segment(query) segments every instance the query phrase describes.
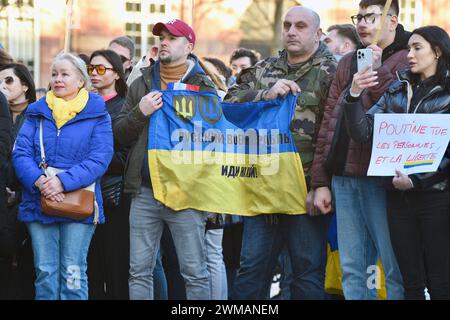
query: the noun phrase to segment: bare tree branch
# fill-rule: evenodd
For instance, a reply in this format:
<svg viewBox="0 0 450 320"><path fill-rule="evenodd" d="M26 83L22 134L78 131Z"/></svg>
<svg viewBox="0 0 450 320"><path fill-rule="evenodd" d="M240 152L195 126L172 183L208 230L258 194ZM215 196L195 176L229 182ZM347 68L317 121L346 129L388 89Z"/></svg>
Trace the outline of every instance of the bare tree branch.
<svg viewBox="0 0 450 320"><path fill-rule="evenodd" d="M276 0L275 7L273 29L273 36L271 50L272 54L276 54L278 47L281 43L281 23L283 11L284 0Z"/></svg>
<svg viewBox="0 0 450 320"><path fill-rule="evenodd" d="M256 5L256 7L260 12L263 16L264 20L269 22L269 24L271 24L271 20L268 15L267 12L267 10L264 10L261 6L261 1L257 0L254 1L254 2Z"/></svg>
<svg viewBox="0 0 450 320"><path fill-rule="evenodd" d="M248 10L247 13L249 16L247 20L254 22L258 22L259 23L256 29L263 29L267 27L268 27L271 29L272 29L270 19L266 19L262 21L260 18L261 18L256 10ZM262 24L263 21L266 24Z"/></svg>
<svg viewBox="0 0 450 320"><path fill-rule="evenodd" d="M199 28L203 19L208 13L214 9L214 5L221 4L225 2L227 0L200 0L194 2L194 6L193 27L195 28Z"/></svg>
<svg viewBox="0 0 450 320"><path fill-rule="evenodd" d="M247 21L243 22L242 23L243 29L248 31L246 32L249 33L254 33L263 36L268 36L265 32L270 31L266 28L262 28L261 25L255 24L258 22L256 21L251 21L253 22Z"/></svg>

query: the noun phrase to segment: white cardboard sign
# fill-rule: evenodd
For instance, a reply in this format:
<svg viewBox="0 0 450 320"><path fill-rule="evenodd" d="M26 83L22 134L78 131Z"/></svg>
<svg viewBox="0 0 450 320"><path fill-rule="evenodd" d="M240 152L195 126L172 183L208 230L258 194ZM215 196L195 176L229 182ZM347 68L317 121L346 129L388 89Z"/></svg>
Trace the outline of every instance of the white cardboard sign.
<svg viewBox="0 0 450 320"><path fill-rule="evenodd" d="M376 114L374 120L374 125L373 144L370 165L368 171L368 176L394 176L396 168L406 174L430 172L436 171L443 157L450 139L450 114Z"/></svg>

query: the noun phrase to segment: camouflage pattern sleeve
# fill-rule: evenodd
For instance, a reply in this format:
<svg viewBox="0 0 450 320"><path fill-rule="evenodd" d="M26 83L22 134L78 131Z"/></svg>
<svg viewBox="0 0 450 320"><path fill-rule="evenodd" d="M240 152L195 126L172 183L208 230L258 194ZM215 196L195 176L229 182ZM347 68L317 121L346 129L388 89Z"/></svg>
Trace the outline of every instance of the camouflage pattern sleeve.
<svg viewBox="0 0 450 320"><path fill-rule="evenodd" d="M306 176L310 175L310 170L312 166L316 143L325 108L325 104L331 82L336 70L336 62L331 54L326 55L327 51L322 55L315 58L313 64L307 64L295 74L289 75L293 80L296 79L302 91L298 99L297 104L291 124L291 130L297 149L300 154L304 171Z"/></svg>
<svg viewBox="0 0 450 320"><path fill-rule="evenodd" d="M261 72L259 65L257 65L244 70L240 74L237 79L237 84L230 88L227 94L224 99L225 102L230 102L234 103L239 102L250 102L263 100L264 95L268 92L268 89L263 89L258 86L258 79L257 75Z"/></svg>

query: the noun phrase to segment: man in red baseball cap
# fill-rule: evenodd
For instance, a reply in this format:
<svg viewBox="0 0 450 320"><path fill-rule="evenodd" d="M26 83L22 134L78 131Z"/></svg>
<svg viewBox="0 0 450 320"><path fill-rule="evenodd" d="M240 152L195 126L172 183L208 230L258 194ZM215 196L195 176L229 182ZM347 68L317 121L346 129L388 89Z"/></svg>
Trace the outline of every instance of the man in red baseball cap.
<svg viewBox="0 0 450 320"><path fill-rule="evenodd" d="M162 22L156 23L152 31L153 35L160 36L163 29L166 28L169 32L171 34L178 37L185 37L191 44L195 45L196 36L192 28L187 24L185 22L178 19L174 19L164 23Z"/></svg>
<svg viewBox="0 0 450 320"><path fill-rule="evenodd" d="M170 70L175 66L180 66L177 75L170 74L169 77L170 82L175 82L179 81L181 76L181 82L185 82L184 71L189 70L192 65L189 61L194 57L195 63L197 59L191 54L194 47L196 37L194 32L190 26L184 22L178 19L174 19L167 22L160 22L155 25L152 31L155 36L159 36L160 42L159 59L161 63L162 79L162 89L164 89L167 84L165 71ZM170 66L170 68L165 68Z"/></svg>
<svg viewBox="0 0 450 320"><path fill-rule="evenodd" d="M200 66L197 58L192 52L195 42L195 33L187 24L179 20L172 20L168 22L156 24L152 33L159 37L160 46L157 61L152 61L150 66L141 69L142 75L132 82L129 88L124 106L114 122L114 131L121 145L130 147L128 158L128 165L125 170L125 192L133 195L130 213L130 250L129 293L132 300L140 300L153 299L153 276L147 270L153 270L156 262L162 230L165 223L171 229L182 275L185 281L187 299L206 300L211 298L211 291L205 256L205 242L204 238L207 213L195 210L174 211L158 202L154 197L151 187L147 147L148 141L149 120L154 112L163 106L161 90L165 90L170 82L180 82L200 91L216 93L214 85Z"/></svg>

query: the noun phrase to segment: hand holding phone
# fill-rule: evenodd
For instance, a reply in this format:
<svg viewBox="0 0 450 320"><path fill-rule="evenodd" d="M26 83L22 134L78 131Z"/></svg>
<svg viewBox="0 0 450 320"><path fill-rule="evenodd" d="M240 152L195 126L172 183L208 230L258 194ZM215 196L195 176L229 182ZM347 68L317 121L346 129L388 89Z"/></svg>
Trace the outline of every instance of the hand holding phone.
<svg viewBox="0 0 450 320"><path fill-rule="evenodd" d="M357 62L358 72L353 76L353 80L352 85L350 90L350 94L355 97L360 95L363 90L378 85L378 80L377 71L372 71L373 63L373 49L369 48L357 50Z"/></svg>

